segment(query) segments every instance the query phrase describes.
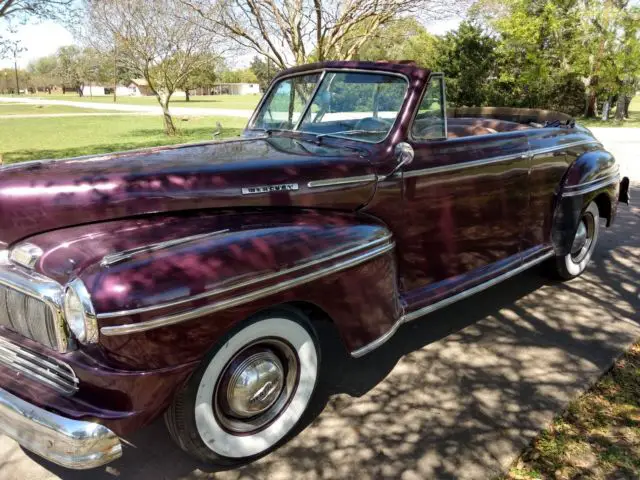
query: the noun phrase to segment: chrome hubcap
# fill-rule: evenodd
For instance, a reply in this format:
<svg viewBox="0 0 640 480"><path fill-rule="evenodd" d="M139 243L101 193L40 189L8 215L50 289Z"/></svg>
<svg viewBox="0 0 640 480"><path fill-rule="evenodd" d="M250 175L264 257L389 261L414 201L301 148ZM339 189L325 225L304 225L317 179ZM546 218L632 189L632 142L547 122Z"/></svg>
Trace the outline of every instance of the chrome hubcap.
<svg viewBox="0 0 640 480"><path fill-rule="evenodd" d="M255 432L267 426L283 412L297 388L299 364L297 355L288 343L275 339L265 339L247 346L235 355L225 368L215 388L213 401L214 413L222 426L233 434L245 434Z"/></svg>
<svg viewBox="0 0 640 480"><path fill-rule="evenodd" d="M595 245L594 238L596 226L594 216L587 212L578 226L571 250L571 259L574 263L579 264L584 260L590 256L592 250Z"/></svg>
<svg viewBox="0 0 640 480"><path fill-rule="evenodd" d="M282 390L284 382L284 369L278 357L272 351L263 351L255 354L244 360L233 372L227 388L227 400L231 413L241 418L250 417L262 413L274 404Z"/></svg>
<svg viewBox="0 0 640 480"><path fill-rule="evenodd" d="M582 220L579 225L572 246L571 253L575 255L575 254L579 253L581 249L585 246L587 239L587 228L586 224L584 220Z"/></svg>

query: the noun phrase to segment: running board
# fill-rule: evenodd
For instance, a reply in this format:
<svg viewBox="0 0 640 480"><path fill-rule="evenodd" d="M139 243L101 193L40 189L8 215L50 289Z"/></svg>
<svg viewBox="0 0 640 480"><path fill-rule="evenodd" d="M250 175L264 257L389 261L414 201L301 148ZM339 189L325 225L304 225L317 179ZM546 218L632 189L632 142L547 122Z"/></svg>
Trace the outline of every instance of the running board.
<svg viewBox="0 0 640 480"><path fill-rule="evenodd" d="M551 250L538 257L523 264L516 268L488 281L415 311L406 313L396 321L390 330L372 342L350 353L352 357L358 358L363 356L379 347L392 337L403 324L407 323L464 299L498 284L554 256L554 251Z"/></svg>

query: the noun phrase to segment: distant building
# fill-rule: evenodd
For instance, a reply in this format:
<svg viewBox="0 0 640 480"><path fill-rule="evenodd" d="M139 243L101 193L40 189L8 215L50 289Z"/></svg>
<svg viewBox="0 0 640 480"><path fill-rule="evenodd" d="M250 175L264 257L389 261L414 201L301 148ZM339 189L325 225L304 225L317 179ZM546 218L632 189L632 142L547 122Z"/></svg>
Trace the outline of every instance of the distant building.
<svg viewBox="0 0 640 480"><path fill-rule="evenodd" d="M258 83L253 84L249 83L218 83L213 86L211 90L211 94L214 95L226 94L229 95L237 95L260 94L260 87Z"/></svg>
<svg viewBox="0 0 640 480"><path fill-rule="evenodd" d="M83 86L82 92L84 97L93 97L108 96L113 95L113 86L95 85L92 84ZM116 96L131 96L137 94L131 88L123 85L118 85L116 88Z"/></svg>
<svg viewBox="0 0 640 480"><path fill-rule="evenodd" d="M147 96L154 95L150 88L147 81L144 79L132 79L132 80L128 87L132 93L129 95L138 96Z"/></svg>

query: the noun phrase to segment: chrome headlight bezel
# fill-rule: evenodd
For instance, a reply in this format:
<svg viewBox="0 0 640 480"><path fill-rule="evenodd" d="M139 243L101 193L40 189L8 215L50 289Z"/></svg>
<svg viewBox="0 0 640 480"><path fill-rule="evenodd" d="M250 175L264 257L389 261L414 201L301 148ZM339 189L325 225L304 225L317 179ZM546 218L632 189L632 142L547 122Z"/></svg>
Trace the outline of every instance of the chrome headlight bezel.
<svg viewBox="0 0 640 480"><path fill-rule="evenodd" d="M67 284L65 289L63 301L63 309L66 322L69 329L76 339L83 344L98 343L99 332L97 322L97 317L88 291L81 279L77 278Z"/></svg>

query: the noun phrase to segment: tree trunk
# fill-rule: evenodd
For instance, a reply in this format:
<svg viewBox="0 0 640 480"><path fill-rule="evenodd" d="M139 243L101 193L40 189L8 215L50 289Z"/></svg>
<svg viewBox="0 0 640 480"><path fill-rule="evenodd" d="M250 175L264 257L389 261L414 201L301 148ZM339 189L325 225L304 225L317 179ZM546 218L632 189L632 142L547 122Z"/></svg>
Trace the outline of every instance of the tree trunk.
<svg viewBox="0 0 640 480"><path fill-rule="evenodd" d="M174 136L178 133L174 123L171 115L169 111L169 98L159 100L163 113L163 120L164 124L165 134L169 136Z"/></svg>
<svg viewBox="0 0 640 480"><path fill-rule="evenodd" d="M625 117L625 109L626 99L625 95L619 93L616 109L615 119L618 121L623 121Z"/></svg>
<svg viewBox="0 0 640 480"><path fill-rule="evenodd" d="M625 96L624 116L624 118L628 119L630 118L629 113L630 104L633 98L632 96Z"/></svg>
<svg viewBox="0 0 640 480"><path fill-rule="evenodd" d="M190 100L190 96L189 89L185 89L185 98L186 102L189 102Z"/></svg>
<svg viewBox="0 0 640 480"><path fill-rule="evenodd" d="M597 117L597 97L595 92L590 92L587 98L585 114L585 117L589 118L593 118Z"/></svg>
<svg viewBox="0 0 640 480"><path fill-rule="evenodd" d="M603 106L602 117L602 121L608 121L609 119L610 112L612 103L613 103L613 99L612 97L608 97Z"/></svg>

